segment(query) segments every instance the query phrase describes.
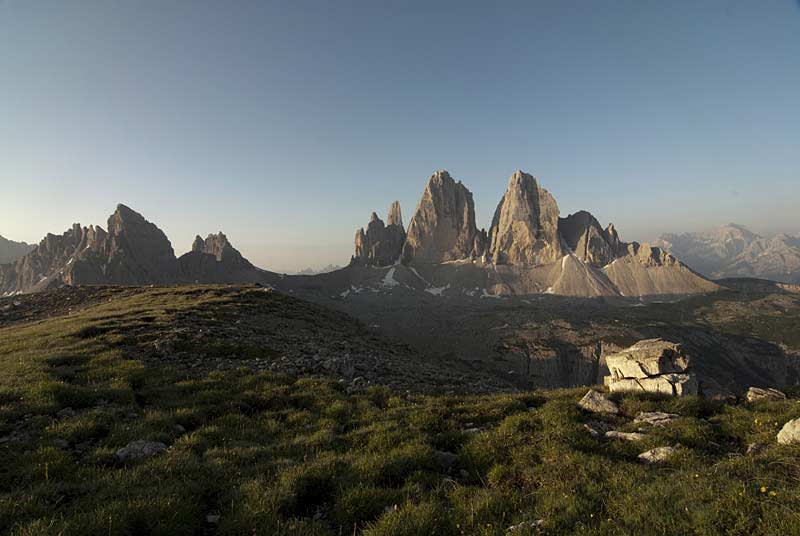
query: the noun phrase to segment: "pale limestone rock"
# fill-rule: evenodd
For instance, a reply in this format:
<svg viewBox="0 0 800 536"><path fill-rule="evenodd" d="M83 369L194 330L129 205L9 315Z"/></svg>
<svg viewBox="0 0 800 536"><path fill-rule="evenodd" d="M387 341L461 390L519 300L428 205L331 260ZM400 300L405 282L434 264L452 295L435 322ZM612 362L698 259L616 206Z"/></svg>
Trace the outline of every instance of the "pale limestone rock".
<svg viewBox="0 0 800 536"><path fill-rule="evenodd" d="M559 224L559 211L556 201L548 191L538 185L535 177L518 170L510 177L507 189L496 210L489 233L489 253L494 263L526 266L552 263L561 259L565 253L558 230Z"/></svg>
<svg viewBox="0 0 800 536"><path fill-rule="evenodd" d="M774 401L781 400L785 400L787 396L783 392L773 388L766 388L750 387L747 392L746 399L749 402L753 402L759 400L770 400Z"/></svg>
<svg viewBox="0 0 800 536"><path fill-rule="evenodd" d="M777 442L780 444L795 444L800 443L800 418L788 421L782 428L777 435Z"/></svg>
<svg viewBox="0 0 800 536"><path fill-rule="evenodd" d="M686 396L698 394L698 383L695 376L691 374L664 374L646 378L623 378L611 381L608 385L611 392L639 391L668 395L671 396Z"/></svg>
<svg viewBox="0 0 800 536"><path fill-rule="evenodd" d="M619 414L619 407L613 402L608 399L602 394L592 389L588 391L584 397L579 402L579 406L583 409L590 412L598 413Z"/></svg>
<svg viewBox="0 0 800 536"><path fill-rule="evenodd" d="M605 433L606 438L627 440L628 441L640 441L646 438L645 434L640 433L636 432L624 432L612 430Z"/></svg>
<svg viewBox="0 0 800 536"><path fill-rule="evenodd" d="M667 462L671 456L675 454L677 450L673 447L668 446L664 447L658 447L639 454L638 459L643 462L649 464L659 464Z"/></svg>
<svg viewBox="0 0 800 536"><path fill-rule="evenodd" d="M641 391L664 394L672 396L683 396L699 394L699 386L696 376L689 371L689 360L681 345L659 339L642 340L631 347L605 358L610 375L603 379L611 392L628 391Z"/></svg>
<svg viewBox="0 0 800 536"><path fill-rule="evenodd" d="M634 419L634 423L638 423L649 424L655 426L664 426L681 417L677 414L658 412L639 412Z"/></svg>
<svg viewBox="0 0 800 536"><path fill-rule="evenodd" d="M474 204L471 192L460 182L456 182L447 171L438 171L430 177L416 211L410 222L405 243L403 247L402 258L404 263L437 263L478 257L484 253L476 250L478 232L475 222Z"/></svg>
<svg viewBox="0 0 800 536"><path fill-rule="evenodd" d="M625 350L606 357L606 362L612 377L616 379L625 378L646 378L660 374L673 373L682 373L686 371L689 365L689 358L685 355L681 345L660 339L649 339L640 341Z"/></svg>

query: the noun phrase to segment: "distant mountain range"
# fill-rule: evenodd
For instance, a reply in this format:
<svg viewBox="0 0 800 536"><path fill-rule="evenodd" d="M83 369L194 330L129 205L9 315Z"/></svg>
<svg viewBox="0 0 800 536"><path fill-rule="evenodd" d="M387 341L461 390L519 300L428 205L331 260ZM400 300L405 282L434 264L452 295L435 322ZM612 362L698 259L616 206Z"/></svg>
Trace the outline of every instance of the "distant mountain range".
<svg viewBox="0 0 800 536"><path fill-rule="evenodd" d="M743 226L731 223L720 227L712 231L680 234L663 234L655 244L679 257L704 275L715 279L735 277L750 277L766 279L787 283L800 283L800 236L781 234L762 236L752 232Z"/></svg>
<svg viewBox="0 0 800 536"><path fill-rule="evenodd" d="M322 274L340 270L342 266L331 264L327 265L317 269L309 267L291 273L291 275L295 275L310 276Z"/></svg>
<svg viewBox="0 0 800 536"><path fill-rule="evenodd" d="M22 242L18 242L12 241L0 236L0 264L11 263L33 250L35 246Z"/></svg>
<svg viewBox="0 0 800 536"><path fill-rule="evenodd" d="M706 293L720 289L664 250L644 244L623 242L612 224L604 228L585 210L561 219L555 198L529 174L519 171L511 175L488 232L476 226L472 193L443 170L431 175L407 230L404 226L399 203L392 203L386 224L373 212L367 228L357 230L351 264L346 268L311 276L281 275L255 267L234 248L223 233L196 237L191 251L178 258L163 231L127 206L120 204L108 220L106 228L76 224L61 235L48 234L35 248L14 262L0 265L0 294L33 292L59 286L103 284L126 285L194 283L260 283L291 292L304 290L344 298L363 291L420 293L424 295L477 297L546 294L586 297L605 296L639 297Z"/></svg>

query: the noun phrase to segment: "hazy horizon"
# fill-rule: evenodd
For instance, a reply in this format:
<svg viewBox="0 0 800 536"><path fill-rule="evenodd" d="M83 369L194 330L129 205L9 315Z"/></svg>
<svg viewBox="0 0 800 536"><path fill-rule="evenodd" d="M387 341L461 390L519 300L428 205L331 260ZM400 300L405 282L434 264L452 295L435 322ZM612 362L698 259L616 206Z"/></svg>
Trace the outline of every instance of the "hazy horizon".
<svg viewBox="0 0 800 536"><path fill-rule="evenodd" d="M604 224L613 221L625 240L648 241L665 232L703 231L734 221L761 233L800 232L800 105L800 9L796 1L686 3L681 9L659 2L544 2L492 7L462 2L385 7L356 2L335 6L303 1L284 6L259 3L155 2L46 4L0 0L0 236L36 244L48 232L60 234L74 222L104 225L118 202L137 210L165 231L178 255L188 250L195 235L223 231L243 254L260 267L283 272L349 262L355 229L366 225L373 210L383 218L390 203L398 198L407 225L431 172L445 168L473 192L479 227L488 227L509 175L518 168L533 174L557 199L562 216L582 209L590 211Z"/></svg>

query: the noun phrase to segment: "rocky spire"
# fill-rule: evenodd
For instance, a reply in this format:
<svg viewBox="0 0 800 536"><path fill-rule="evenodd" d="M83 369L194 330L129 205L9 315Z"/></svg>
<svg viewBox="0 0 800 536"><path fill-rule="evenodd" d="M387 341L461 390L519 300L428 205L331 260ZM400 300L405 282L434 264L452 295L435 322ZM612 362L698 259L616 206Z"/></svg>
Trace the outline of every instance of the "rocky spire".
<svg viewBox="0 0 800 536"><path fill-rule="evenodd" d="M391 225L395 225L400 227L404 229L400 205L399 201L395 200L391 205L388 212L387 221L387 226Z"/></svg>
<svg viewBox="0 0 800 536"><path fill-rule="evenodd" d="M241 257L241 255L229 242L225 234L220 231L218 234L209 234L202 243L201 249L195 249L195 246L199 246L198 242L199 236L195 239L195 245L193 245L193 251L202 251L202 252L213 256L219 261L223 260L223 257L232 256Z"/></svg>
<svg viewBox="0 0 800 536"><path fill-rule="evenodd" d="M469 258L476 255L476 236L478 232L475 222L474 204L471 192L460 182L456 182L447 171L437 171L430 177L416 211L410 222L402 257L404 262L434 263Z"/></svg>
<svg viewBox="0 0 800 536"><path fill-rule="evenodd" d="M203 252L205 247L205 243L203 239L202 239L200 235L196 235L195 239L192 245L191 251L194 252Z"/></svg>
<svg viewBox="0 0 800 536"><path fill-rule="evenodd" d="M394 264L399 259L405 239L405 232L403 228L399 210L399 204L395 201L389 211L388 219L392 221L400 221L400 225L393 223L386 225L373 211L366 231L362 228L357 230L355 238L355 253L351 260L351 264L375 266L386 266Z"/></svg>
<svg viewBox="0 0 800 536"><path fill-rule="evenodd" d="M555 200L548 191L540 187L533 176L518 170L510 176L506 192L497 207L489 233L489 253L493 262L499 264L528 265L547 264L560 259L564 254L558 231L559 210Z"/></svg>

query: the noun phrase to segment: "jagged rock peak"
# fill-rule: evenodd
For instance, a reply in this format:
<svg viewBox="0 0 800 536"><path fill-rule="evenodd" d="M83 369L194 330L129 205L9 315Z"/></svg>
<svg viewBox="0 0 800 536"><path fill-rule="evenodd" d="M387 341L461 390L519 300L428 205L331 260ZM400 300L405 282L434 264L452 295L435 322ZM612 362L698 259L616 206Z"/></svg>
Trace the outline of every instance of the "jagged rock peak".
<svg viewBox="0 0 800 536"><path fill-rule="evenodd" d="M196 236L192 245L191 251L196 252L202 252L204 251L205 243L203 239L202 239L200 235L196 235Z"/></svg>
<svg viewBox="0 0 800 536"><path fill-rule="evenodd" d="M558 230L559 222L559 211L556 201L548 191L540 186L532 175L516 170L509 179L508 187L497 207L489 233L489 254L495 264L532 265L552 263L564 256L564 252Z"/></svg>
<svg viewBox="0 0 800 536"><path fill-rule="evenodd" d="M198 234L196 238L191 251L198 251L213 256L219 261L223 260L223 257L232 256L241 257L240 253L231 245L224 233L220 231L218 234L209 234L203 241Z"/></svg>
<svg viewBox="0 0 800 536"><path fill-rule="evenodd" d="M392 265L399 259L405 239L405 231L401 224L397 225L393 224L385 225L375 212L372 212L366 231L362 228L357 230L354 243L355 251L350 264L373 266L385 266ZM392 209L395 208L393 204L388 217L389 221L393 219ZM397 209L397 217L399 217L399 203Z"/></svg>
<svg viewBox="0 0 800 536"><path fill-rule="evenodd" d="M627 245L621 243L614 227L610 224L604 231L598 221L593 215L586 211L580 211L559 220L559 232L567 245L581 260L599 267L604 266L619 256L625 254Z"/></svg>
<svg viewBox="0 0 800 536"><path fill-rule="evenodd" d="M474 257L478 232L475 222L474 204L472 194L460 181L456 182L447 171L439 170L430 177L416 210L410 222L402 256L403 262L437 263Z"/></svg>
<svg viewBox="0 0 800 536"><path fill-rule="evenodd" d="M395 200L390 206L387 217L387 225L395 225L404 228L402 217L401 209L399 201Z"/></svg>

